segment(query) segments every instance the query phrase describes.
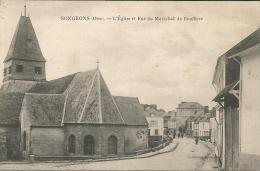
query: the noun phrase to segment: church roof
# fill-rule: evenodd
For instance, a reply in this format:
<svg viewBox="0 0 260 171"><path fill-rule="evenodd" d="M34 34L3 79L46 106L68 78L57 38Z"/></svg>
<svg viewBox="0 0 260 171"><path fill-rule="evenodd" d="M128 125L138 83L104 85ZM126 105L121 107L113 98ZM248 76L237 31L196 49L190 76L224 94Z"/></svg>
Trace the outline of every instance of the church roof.
<svg viewBox="0 0 260 171"><path fill-rule="evenodd" d="M32 126L61 126L66 123L75 124L89 123L90 124L99 124L142 125L147 125L147 123L143 109L137 98L128 97L112 96L98 68L90 71L76 73L62 78L43 83L37 83L29 92L25 94L23 104L20 103L19 106L23 105L22 112L23 117L27 117ZM20 108L18 112L19 114Z"/></svg>
<svg viewBox="0 0 260 171"><path fill-rule="evenodd" d="M126 97L118 96L114 96L114 98L119 109L121 113L126 124L131 125L148 125L147 121L145 117L144 110L139 101L138 98L132 97Z"/></svg>
<svg viewBox="0 0 260 171"><path fill-rule="evenodd" d="M19 119L22 103L24 95L23 93L10 93L0 92L0 125L8 125L19 124Z"/></svg>
<svg viewBox="0 0 260 171"><path fill-rule="evenodd" d="M23 111L23 113L29 116L26 117L29 118L31 126L61 126L62 119L62 115L64 104L65 95L61 95L31 94L25 94L23 105L27 107L22 109L26 111Z"/></svg>
<svg viewBox="0 0 260 171"><path fill-rule="evenodd" d="M38 83L28 92L31 93L50 94L61 94L66 90L68 86L71 82L76 74L72 74L61 78L49 81L40 83Z"/></svg>
<svg viewBox="0 0 260 171"><path fill-rule="evenodd" d="M5 62L10 61L8 60L15 59L26 60L44 62L46 61L42 54L36 35L31 22L30 18L25 16L21 16L17 26L13 37L11 43L6 57L4 61Z"/></svg>

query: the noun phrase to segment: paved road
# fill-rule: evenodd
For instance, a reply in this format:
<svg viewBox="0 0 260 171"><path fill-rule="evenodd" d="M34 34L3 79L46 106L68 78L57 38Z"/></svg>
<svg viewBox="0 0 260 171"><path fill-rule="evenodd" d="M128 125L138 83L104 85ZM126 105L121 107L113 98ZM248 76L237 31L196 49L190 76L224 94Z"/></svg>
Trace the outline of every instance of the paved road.
<svg viewBox="0 0 260 171"><path fill-rule="evenodd" d="M44 163L22 164L0 164L0 170L5 169L18 169L33 170L37 169L50 170L48 169L57 170L65 169L72 170L218 170L213 166L216 166L213 159L211 154L212 150L208 146L201 142L197 145L195 144L193 139L184 138L175 140L179 142L179 146L175 149L177 150L171 152L162 154L147 158L136 159L122 160L111 161L93 162L81 162L59 163Z"/></svg>

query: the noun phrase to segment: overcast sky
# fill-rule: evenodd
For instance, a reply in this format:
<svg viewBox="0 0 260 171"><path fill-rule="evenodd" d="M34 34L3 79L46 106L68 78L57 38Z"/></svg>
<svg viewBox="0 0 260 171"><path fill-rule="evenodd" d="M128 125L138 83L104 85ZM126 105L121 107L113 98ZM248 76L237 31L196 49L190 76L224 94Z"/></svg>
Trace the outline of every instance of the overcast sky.
<svg viewBox="0 0 260 171"><path fill-rule="evenodd" d="M42 52L46 60L47 79L50 80L80 71L90 70L96 67L96 60L99 59L102 74L113 95L130 96L138 97L141 103L156 104L161 108L168 110L175 109L180 101L197 101L204 105L214 105L211 101L216 94L211 83L217 58L260 26L260 2L81 2L55 1L57 2L30 1L27 6L31 20L37 35ZM0 13L0 61L3 61L6 55L15 29L22 11L24 3L19 1L1 0ZM202 17L202 21L193 22L179 21L166 21L162 22L152 21L131 21L127 22L105 21L62 21L60 16L83 16L111 17L119 15L129 17L161 17L165 16L186 17ZM3 64L0 64L0 70L3 71ZM2 71L0 77L2 81Z"/></svg>

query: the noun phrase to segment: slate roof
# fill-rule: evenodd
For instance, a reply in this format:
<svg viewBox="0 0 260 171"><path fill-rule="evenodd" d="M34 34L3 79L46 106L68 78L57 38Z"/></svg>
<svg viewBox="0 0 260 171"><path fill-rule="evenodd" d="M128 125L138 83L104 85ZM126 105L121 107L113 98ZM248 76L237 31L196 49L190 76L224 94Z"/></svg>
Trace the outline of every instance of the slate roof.
<svg viewBox="0 0 260 171"><path fill-rule="evenodd" d="M74 78L75 74L72 74L61 78L49 81L40 83L38 83L28 92L31 93L50 94L61 94L66 90L68 86Z"/></svg>
<svg viewBox="0 0 260 171"><path fill-rule="evenodd" d="M26 115L30 115L28 117L30 120L31 126L61 126L64 103L65 97L64 95L53 95L33 94L26 94L24 98L24 106L27 106L24 108L26 111Z"/></svg>
<svg viewBox="0 0 260 171"><path fill-rule="evenodd" d="M85 72L77 73L70 84L68 89L66 100L66 104L64 116L64 123L96 123L119 124L124 124L123 118L102 76L98 68L97 70L93 70Z"/></svg>
<svg viewBox="0 0 260 171"><path fill-rule="evenodd" d="M139 101L138 98L132 97L126 97L118 96L114 96L115 101L121 113L126 124L131 125L148 125L148 123L145 117L144 111L142 106Z"/></svg>
<svg viewBox="0 0 260 171"><path fill-rule="evenodd" d="M112 96L98 68L90 71L77 73L58 79L43 83L38 83L27 93L25 95L23 101L23 94L20 96L15 94L7 95L0 95L0 110L1 114L0 118L3 123L8 119L12 120L15 123L19 123L19 114L21 110L26 116L32 126L60 126L64 123L84 123L99 124L144 125L148 125L144 113L143 108L140 104L137 98L128 97Z"/></svg>
<svg viewBox="0 0 260 171"><path fill-rule="evenodd" d="M21 81L11 80L9 81L4 83L1 87L0 91L7 92L11 92L9 93L13 92L24 93L29 91L36 83L35 81Z"/></svg>
<svg viewBox="0 0 260 171"><path fill-rule="evenodd" d="M224 54L227 56L231 56L235 54L243 51L249 48L254 46L255 45L260 43L260 28L257 29L257 30L244 39Z"/></svg>
<svg viewBox="0 0 260 171"><path fill-rule="evenodd" d="M24 95L23 93L10 93L0 92L0 125L11 125L15 124L15 125L20 123L19 120L20 113L23 99Z"/></svg>
<svg viewBox="0 0 260 171"><path fill-rule="evenodd" d="M13 37L10 45L9 50L5 59L4 62L6 62L12 59L28 60L35 61L44 62L46 61L43 56L34 30L31 22L30 18L25 16L21 16L20 18Z"/></svg>

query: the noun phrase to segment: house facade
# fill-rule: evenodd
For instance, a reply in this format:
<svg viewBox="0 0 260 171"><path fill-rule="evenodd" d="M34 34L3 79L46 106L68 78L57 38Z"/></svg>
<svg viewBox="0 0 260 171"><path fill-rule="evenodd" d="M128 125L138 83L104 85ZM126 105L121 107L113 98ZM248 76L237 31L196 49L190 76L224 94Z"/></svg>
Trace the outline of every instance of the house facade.
<svg viewBox="0 0 260 171"><path fill-rule="evenodd" d="M174 111L170 111L166 113L165 113L163 117L164 123L164 134L166 135L173 136L174 132L176 132L176 112Z"/></svg>
<svg viewBox="0 0 260 171"><path fill-rule="evenodd" d="M217 96L213 100L218 103L217 108L217 116L220 123L219 125L220 147L219 151L222 165L222 168L226 170L258 170L260 166L259 164L260 159L259 140L259 121L260 117L259 114L260 110L259 105L260 97L258 88L260 85L260 70L258 65L260 62L260 29L258 29L236 45L220 57L218 58L213 79L213 84L217 92Z"/></svg>
<svg viewBox="0 0 260 171"><path fill-rule="evenodd" d="M37 158L49 156L53 157L74 156L85 156L94 157L131 154L137 151L148 148L148 124L144 114L144 111L137 97L130 97L112 96L106 84L98 67L95 69L84 72L80 72L50 81L46 81L45 66L46 61L42 53L34 30L29 16L21 16L10 45L9 50L4 62L4 77L0 92L0 160L20 158L22 157L28 159L33 155Z"/></svg>
<svg viewBox="0 0 260 171"><path fill-rule="evenodd" d="M192 116L187 120L191 128L191 129L188 130L190 131L189 135L194 137L198 137L202 139L209 139L210 137L210 114L201 114L203 115L196 116Z"/></svg>

